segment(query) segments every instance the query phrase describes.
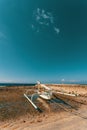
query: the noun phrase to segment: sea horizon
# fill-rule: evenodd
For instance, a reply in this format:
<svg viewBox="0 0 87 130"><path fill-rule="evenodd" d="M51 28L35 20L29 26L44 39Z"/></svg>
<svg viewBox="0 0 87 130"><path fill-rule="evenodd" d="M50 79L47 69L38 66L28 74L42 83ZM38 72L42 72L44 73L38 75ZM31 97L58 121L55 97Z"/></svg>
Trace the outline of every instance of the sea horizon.
<svg viewBox="0 0 87 130"><path fill-rule="evenodd" d="M10 86L8 87L13 86L35 86L37 84L33 82L31 83L29 83L25 82L27 83L17 82L13 83L15 82L4 82L6 83L2 82L0 84L0 87L3 87L8 86L6 87ZM71 82L65 81L67 82L63 82L59 81L61 82L43 82L41 83L48 84L72 84L83 85L87 85L87 82L81 82L83 81L77 82Z"/></svg>

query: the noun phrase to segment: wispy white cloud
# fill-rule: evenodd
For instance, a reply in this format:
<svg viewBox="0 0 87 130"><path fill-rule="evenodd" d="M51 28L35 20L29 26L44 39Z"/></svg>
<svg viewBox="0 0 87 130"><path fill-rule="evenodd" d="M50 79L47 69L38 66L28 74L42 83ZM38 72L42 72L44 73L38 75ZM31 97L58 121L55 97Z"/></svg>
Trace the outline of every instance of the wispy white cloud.
<svg viewBox="0 0 87 130"><path fill-rule="evenodd" d="M33 24L31 26L33 30L35 28Z"/></svg>
<svg viewBox="0 0 87 130"><path fill-rule="evenodd" d="M44 24L45 26L48 21L50 22L48 23L53 23L53 17L51 13L47 12L43 9L37 8L36 12L35 10L33 14L34 16L36 21L39 23L43 22Z"/></svg>
<svg viewBox="0 0 87 130"><path fill-rule="evenodd" d="M37 13L40 14L40 8L37 8Z"/></svg>
<svg viewBox="0 0 87 130"><path fill-rule="evenodd" d="M66 79L61 79L62 82L66 81L64 80Z"/></svg>
<svg viewBox="0 0 87 130"><path fill-rule="evenodd" d="M32 24L31 26L32 30L37 31L35 32L39 32L39 28L37 28Z"/></svg>
<svg viewBox="0 0 87 130"><path fill-rule="evenodd" d="M58 35L60 31L60 29L59 28L55 27L54 26L54 30Z"/></svg>
<svg viewBox="0 0 87 130"><path fill-rule="evenodd" d="M70 80L67 82L78 82L78 80Z"/></svg>
<svg viewBox="0 0 87 130"><path fill-rule="evenodd" d="M60 29L56 27L58 25L55 25L54 18L51 12L48 12L43 9L37 8L33 13L34 22L36 22L34 27L34 25L33 24L32 29L37 28L38 31L38 28L39 26L39 30L40 28L41 30L44 25L46 27L44 28L49 27L50 27L49 30L50 28L58 34L59 34L60 30ZM37 31L36 31L36 32L37 32Z"/></svg>
<svg viewBox="0 0 87 130"><path fill-rule="evenodd" d="M38 28L36 32L39 33L39 29Z"/></svg>
<svg viewBox="0 0 87 130"><path fill-rule="evenodd" d="M36 20L39 21L40 20L40 16L36 15Z"/></svg>
<svg viewBox="0 0 87 130"><path fill-rule="evenodd" d="M49 19L49 16L45 15L47 14L42 14L42 17L45 19Z"/></svg>

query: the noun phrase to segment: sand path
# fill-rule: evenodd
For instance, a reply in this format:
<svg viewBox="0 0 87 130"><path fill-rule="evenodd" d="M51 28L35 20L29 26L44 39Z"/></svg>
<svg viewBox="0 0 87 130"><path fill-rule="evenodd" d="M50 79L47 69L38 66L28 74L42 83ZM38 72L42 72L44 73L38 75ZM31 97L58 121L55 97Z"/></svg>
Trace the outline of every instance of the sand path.
<svg viewBox="0 0 87 130"><path fill-rule="evenodd" d="M0 123L0 130L87 130L87 119L84 119L78 116L76 116L72 114L66 112L62 112L64 113L58 114L59 113L46 116L45 114L44 118L42 115L39 119L38 117L34 120L29 121L26 117L23 117L19 120ZM85 107L87 106L83 107L79 110L81 116L82 115L86 117L87 117L87 107Z"/></svg>

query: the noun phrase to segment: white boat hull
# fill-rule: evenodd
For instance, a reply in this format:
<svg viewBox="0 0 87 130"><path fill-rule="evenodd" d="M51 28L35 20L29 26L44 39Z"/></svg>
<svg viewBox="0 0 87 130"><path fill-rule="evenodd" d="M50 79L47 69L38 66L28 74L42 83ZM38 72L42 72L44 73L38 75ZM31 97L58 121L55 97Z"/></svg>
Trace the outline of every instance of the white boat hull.
<svg viewBox="0 0 87 130"><path fill-rule="evenodd" d="M51 98L51 96L49 95L44 95L42 94L38 96L40 96L40 97L46 100L50 100Z"/></svg>

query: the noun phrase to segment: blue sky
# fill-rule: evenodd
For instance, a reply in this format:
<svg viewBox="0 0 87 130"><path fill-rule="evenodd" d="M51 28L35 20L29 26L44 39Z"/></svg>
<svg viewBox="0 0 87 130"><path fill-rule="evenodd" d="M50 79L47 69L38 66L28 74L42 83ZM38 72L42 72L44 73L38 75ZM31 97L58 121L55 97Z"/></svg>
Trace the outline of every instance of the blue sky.
<svg viewBox="0 0 87 130"><path fill-rule="evenodd" d="M36 82L37 80L46 81L55 81L64 79L65 80L87 80L87 4L86 0L59 0L22 0L0 0L0 82L4 81L7 82Z"/></svg>

